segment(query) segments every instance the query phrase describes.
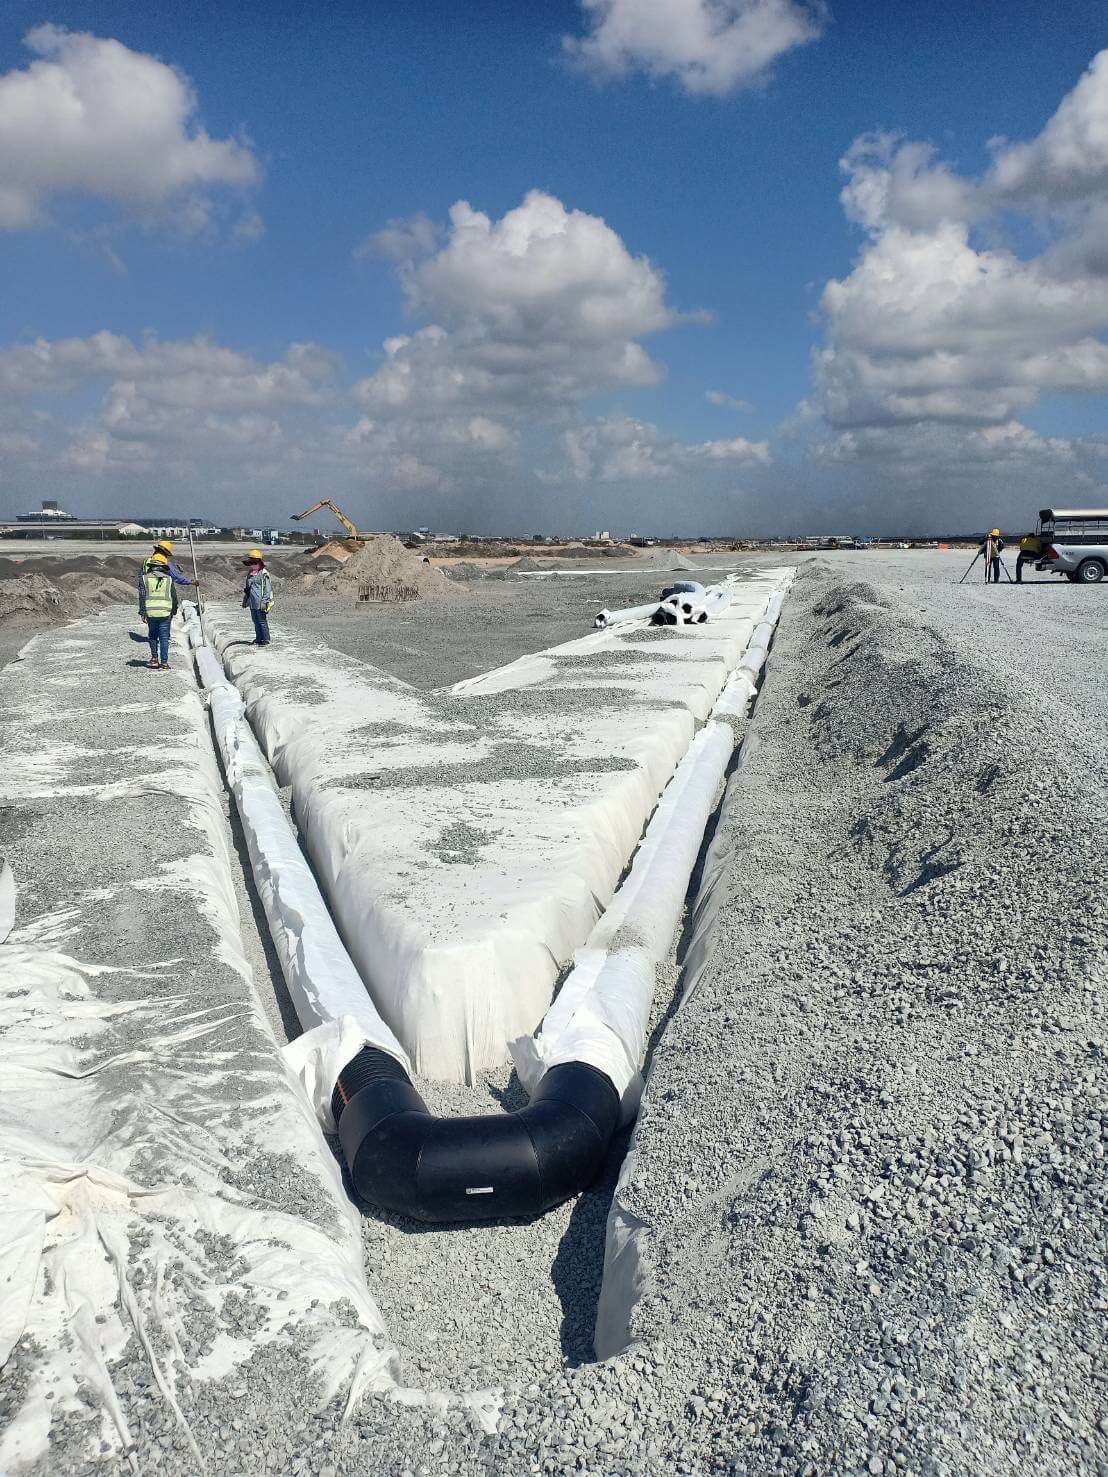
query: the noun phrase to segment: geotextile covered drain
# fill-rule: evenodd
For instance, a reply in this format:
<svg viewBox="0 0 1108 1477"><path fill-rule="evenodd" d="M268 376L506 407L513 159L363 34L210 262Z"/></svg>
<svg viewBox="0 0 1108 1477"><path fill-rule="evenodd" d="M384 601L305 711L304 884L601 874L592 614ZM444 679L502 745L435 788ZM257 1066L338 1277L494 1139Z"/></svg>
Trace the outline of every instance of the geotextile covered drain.
<svg viewBox="0 0 1108 1477"><path fill-rule="evenodd" d="M600 1172L616 1127L634 1118L641 1086L639 1074L657 967L669 947L705 827L736 741L735 723L746 711L769 636L747 661L754 623L743 616L744 640L730 649L743 658L718 694L706 721L672 774L620 891L576 953L576 964L538 1032L511 1039L511 1054L531 1102L519 1112L450 1119L431 1115L411 1080L404 1049L367 998L357 1021L350 1014L320 1025L320 1005L331 994L324 983L292 990L298 1005L311 1001L310 1030L285 1050L327 1129L337 1128L355 1191L364 1200L424 1221L447 1222L536 1216L585 1189ZM542 653L458 688L509 691L509 675L541 678L551 666L551 653ZM775 618L790 571L781 571L750 614ZM718 592L672 592L701 609L708 594L721 612L731 603L729 588ZM279 950L287 969L311 951L286 942ZM764 619L757 632L773 627Z"/></svg>

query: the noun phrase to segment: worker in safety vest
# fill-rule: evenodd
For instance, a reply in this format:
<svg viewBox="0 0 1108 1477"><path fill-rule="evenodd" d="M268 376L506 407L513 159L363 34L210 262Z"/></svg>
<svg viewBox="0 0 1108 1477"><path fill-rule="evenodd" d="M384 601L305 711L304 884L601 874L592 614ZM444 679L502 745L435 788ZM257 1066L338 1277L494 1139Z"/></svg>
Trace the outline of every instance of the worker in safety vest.
<svg viewBox="0 0 1108 1477"><path fill-rule="evenodd" d="M176 605L175 585L169 570L169 560L159 551L145 561L140 579L140 616L146 621L150 651L149 668L156 670L166 670L169 666L169 648L171 621Z"/></svg>
<svg viewBox="0 0 1108 1477"><path fill-rule="evenodd" d="M273 582L265 563L261 551L255 548L250 550L243 562L248 571L243 594L242 606L249 609L254 625L256 646L267 646L270 642L268 616L273 604Z"/></svg>
<svg viewBox="0 0 1108 1477"><path fill-rule="evenodd" d="M154 554L142 563L142 567L139 571L139 614L145 619L146 613L142 579L156 557L163 559L173 584L173 615L177 615L177 585L199 585L199 579L189 579L173 559L173 547L167 539L159 539L154 546Z"/></svg>
<svg viewBox="0 0 1108 1477"><path fill-rule="evenodd" d="M999 583L1000 579L1001 554L1005 546L999 528L994 528L982 541L979 547L979 552L983 554L985 562L985 582Z"/></svg>
<svg viewBox="0 0 1108 1477"><path fill-rule="evenodd" d="M1034 564L1042 557L1044 545L1042 539L1038 536L1029 534L1021 538L1016 563L1015 579L1017 583L1022 582L1022 569L1025 563Z"/></svg>

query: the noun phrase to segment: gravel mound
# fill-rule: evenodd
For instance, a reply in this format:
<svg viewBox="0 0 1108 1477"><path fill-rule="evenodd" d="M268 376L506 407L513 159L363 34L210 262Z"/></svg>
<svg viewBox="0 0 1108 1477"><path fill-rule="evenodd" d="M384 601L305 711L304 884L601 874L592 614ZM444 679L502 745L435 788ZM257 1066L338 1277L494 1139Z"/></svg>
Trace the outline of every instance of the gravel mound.
<svg viewBox="0 0 1108 1477"><path fill-rule="evenodd" d="M40 574L32 573L0 580L0 623L20 617L40 613L49 618L60 619L64 616L65 604L63 597L53 583Z"/></svg>
<svg viewBox="0 0 1108 1477"><path fill-rule="evenodd" d="M711 963L656 1054L624 1205L646 1225L648 1293L633 1314L632 1333L652 1360L649 1405L663 1420L654 1463L663 1470L760 1473L1098 1473L1108 1470L1104 1313L1108 1291L1104 1156L1108 1132L1103 994L1108 975L1103 766L1070 729L1068 697L1043 664L1034 683L1012 682L1013 656L1001 660L966 617L973 601L950 587L928 586L927 623L892 604L895 589L834 580L826 566L809 566L795 586L753 728L763 741L750 747L716 840L729 870ZM637 1470L641 1447L600 1471Z"/></svg>
<svg viewBox="0 0 1108 1477"><path fill-rule="evenodd" d="M461 596L465 591L441 571L428 563L419 555L405 548L397 539L390 536L380 536L366 544L330 573L306 574L298 583L303 590L318 595L341 595L356 596L367 588L376 591L394 589L415 592L408 598Z"/></svg>
<svg viewBox="0 0 1108 1477"><path fill-rule="evenodd" d="M636 560L636 564L641 567L648 566L667 571L694 570L700 567L677 550L656 547L643 550Z"/></svg>

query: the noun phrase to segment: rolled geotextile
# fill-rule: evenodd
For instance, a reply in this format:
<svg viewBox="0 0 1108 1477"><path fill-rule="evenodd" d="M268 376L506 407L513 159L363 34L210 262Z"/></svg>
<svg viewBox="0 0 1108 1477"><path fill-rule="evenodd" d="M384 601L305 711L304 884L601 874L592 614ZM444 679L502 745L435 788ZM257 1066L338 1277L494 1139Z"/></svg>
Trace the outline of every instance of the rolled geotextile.
<svg viewBox="0 0 1108 1477"><path fill-rule="evenodd" d="M246 718L241 696L227 679L212 647L196 645L202 636L194 608L186 606L185 627L194 650L200 680L205 689L228 788L232 793L246 838L253 875L291 997L304 1031L351 1017L363 1038L407 1067L407 1054L378 1013L347 953L289 823L269 769Z"/></svg>
<svg viewBox="0 0 1108 1477"><path fill-rule="evenodd" d="M658 607L659 602L655 600L648 603L632 607L619 609L611 611L605 609L598 612L594 620L594 624L597 629L605 629L613 625L633 621L651 619Z"/></svg>

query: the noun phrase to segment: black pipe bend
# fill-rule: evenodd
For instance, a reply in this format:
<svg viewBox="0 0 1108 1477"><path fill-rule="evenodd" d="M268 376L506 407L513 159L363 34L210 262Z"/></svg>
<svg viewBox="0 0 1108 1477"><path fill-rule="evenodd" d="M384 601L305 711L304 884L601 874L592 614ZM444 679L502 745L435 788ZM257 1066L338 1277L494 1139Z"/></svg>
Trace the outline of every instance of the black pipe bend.
<svg viewBox="0 0 1108 1477"><path fill-rule="evenodd" d="M587 1064L574 1062L552 1067L543 1077L526 1107L514 1113L440 1119L430 1113L399 1061L374 1047L364 1047L339 1074L331 1104L353 1186L360 1199L426 1222L448 1222L535 1216L583 1190L599 1175L620 1116L620 1097L609 1077Z"/></svg>

